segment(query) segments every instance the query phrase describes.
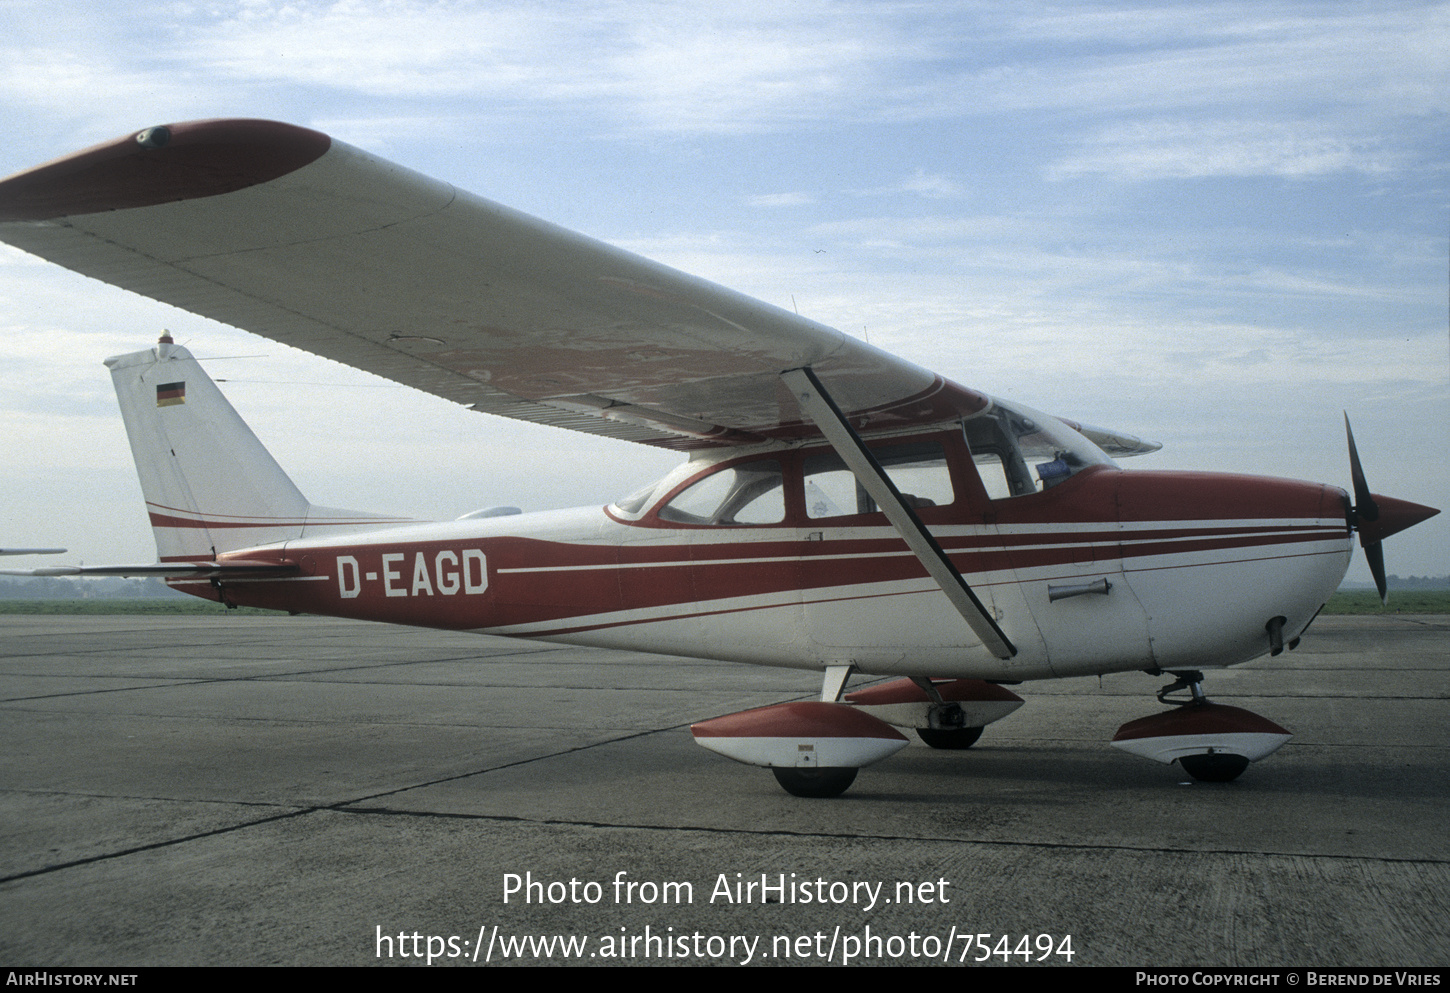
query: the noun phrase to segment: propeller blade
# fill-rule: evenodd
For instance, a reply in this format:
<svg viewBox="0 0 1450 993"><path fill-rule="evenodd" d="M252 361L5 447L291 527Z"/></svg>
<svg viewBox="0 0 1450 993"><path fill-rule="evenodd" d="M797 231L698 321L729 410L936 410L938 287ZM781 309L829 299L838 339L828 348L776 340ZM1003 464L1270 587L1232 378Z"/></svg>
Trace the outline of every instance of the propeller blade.
<svg viewBox="0 0 1450 993"><path fill-rule="evenodd" d="M1382 543L1383 539L1438 514L1439 510L1406 501L1383 496L1377 497L1370 492L1358 454L1348 416L1346 411L1345 420L1355 504L1347 512L1347 520L1350 526L1359 533L1360 542L1383 604L1387 604L1387 584Z"/></svg>
<svg viewBox="0 0 1450 993"><path fill-rule="evenodd" d="M1355 504L1353 509L1357 521L1373 521L1378 519L1378 507L1369 489L1358 454L1348 416L1346 411L1344 416L1351 466L1351 471Z"/></svg>
<svg viewBox="0 0 1450 993"><path fill-rule="evenodd" d="M1387 583L1382 544L1378 542L1363 544L1364 554L1374 579L1377 591L1383 605L1387 605Z"/></svg>

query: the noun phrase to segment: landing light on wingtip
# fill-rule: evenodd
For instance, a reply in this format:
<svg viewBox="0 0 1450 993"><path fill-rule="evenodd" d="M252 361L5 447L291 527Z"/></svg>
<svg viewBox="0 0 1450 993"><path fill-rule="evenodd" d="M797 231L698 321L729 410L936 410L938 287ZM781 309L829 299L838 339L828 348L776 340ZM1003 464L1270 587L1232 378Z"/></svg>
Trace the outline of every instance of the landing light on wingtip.
<svg viewBox="0 0 1450 993"><path fill-rule="evenodd" d="M152 149L164 147L169 141L172 135L168 127L162 126L156 126L140 131L135 138L136 142L143 147Z"/></svg>

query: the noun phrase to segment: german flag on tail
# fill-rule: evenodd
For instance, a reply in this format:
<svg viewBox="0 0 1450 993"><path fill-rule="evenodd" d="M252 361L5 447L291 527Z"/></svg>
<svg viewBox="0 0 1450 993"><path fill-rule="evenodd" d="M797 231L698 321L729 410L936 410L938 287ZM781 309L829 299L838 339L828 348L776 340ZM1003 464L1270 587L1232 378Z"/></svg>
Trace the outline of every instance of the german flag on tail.
<svg viewBox="0 0 1450 993"><path fill-rule="evenodd" d="M156 386L156 403L157 407L185 404L185 381L173 383L163 384Z"/></svg>

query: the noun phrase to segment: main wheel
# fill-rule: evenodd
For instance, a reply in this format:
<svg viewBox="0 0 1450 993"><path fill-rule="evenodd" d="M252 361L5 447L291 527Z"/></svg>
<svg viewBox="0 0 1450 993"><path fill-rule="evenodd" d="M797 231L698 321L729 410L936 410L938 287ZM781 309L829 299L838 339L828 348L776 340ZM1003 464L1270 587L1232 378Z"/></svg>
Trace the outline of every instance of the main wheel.
<svg viewBox="0 0 1450 993"><path fill-rule="evenodd" d="M950 729L918 728L916 732L922 741L934 749L967 749L978 741L984 729L980 727L967 727Z"/></svg>
<svg viewBox="0 0 1450 993"><path fill-rule="evenodd" d="M854 768L789 768L773 767L772 771L780 785L789 793L798 797L825 798L839 796L853 783L858 770Z"/></svg>
<svg viewBox="0 0 1450 993"><path fill-rule="evenodd" d="M1249 765L1249 759L1245 756L1229 753L1220 752L1214 753L1182 756L1178 760L1186 772L1195 779L1207 782L1228 782L1237 778Z"/></svg>

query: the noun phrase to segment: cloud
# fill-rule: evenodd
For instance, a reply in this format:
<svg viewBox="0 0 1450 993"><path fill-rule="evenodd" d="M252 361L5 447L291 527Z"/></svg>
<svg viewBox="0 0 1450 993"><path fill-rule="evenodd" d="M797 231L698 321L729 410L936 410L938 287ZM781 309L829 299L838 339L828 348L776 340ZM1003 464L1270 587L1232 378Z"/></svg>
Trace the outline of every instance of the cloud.
<svg viewBox="0 0 1450 993"><path fill-rule="evenodd" d="M961 186L944 175L929 173L922 169L917 169L913 174L895 187L896 191L915 194L934 199L956 198L964 194Z"/></svg>
<svg viewBox="0 0 1450 993"><path fill-rule="evenodd" d="M898 182L879 187L856 191L857 196L868 197L907 194L933 199L952 199L964 195L964 190L958 183L943 174L929 172L922 168L917 168L911 175Z"/></svg>
<svg viewBox="0 0 1450 993"><path fill-rule="evenodd" d="M193 25L188 44L218 72L235 80L317 86L392 99L425 98L563 105L647 130L681 133L746 133L851 110L887 64L913 60L912 43L893 26L888 6L879 13L871 5L805 3L782 9L753 3L607 2L585 6L561 3L422 3L411 0L301 4L247 0L226 17Z"/></svg>
<svg viewBox="0 0 1450 993"><path fill-rule="evenodd" d="M1304 106L1376 107L1385 114L1411 116L1437 111L1446 76L1444 49L1450 34L1450 7L1443 3L1401 3L1368 7L1346 3L1292 4L1220 2L1206 4L1026 6L1005 31L1025 58L1002 61L981 73L986 99L996 106L1160 111L1169 107L1185 109L1244 103Z"/></svg>
<svg viewBox="0 0 1450 993"><path fill-rule="evenodd" d="M816 203L815 195L804 192L794 191L771 194L766 194L749 197L747 201L751 206L768 207L784 207L801 206Z"/></svg>
<svg viewBox="0 0 1450 993"><path fill-rule="evenodd" d="M1387 149L1383 140L1373 137L1356 137L1319 124L1261 119L1199 122L1167 120L1144 121L1105 128L1083 141L1078 152L1048 166L1047 176L1056 180L1096 173L1127 180L1229 176L1270 176L1301 178L1346 172L1374 175L1389 172L1401 165L1404 155Z"/></svg>
<svg viewBox="0 0 1450 993"><path fill-rule="evenodd" d="M1255 3L988 6L966 0L933 4L807 0L786 7L742 0L605 0L597 3L388 0L234 0L208 4L137 4L121 19L98 18L78 0L56 0L43 6L19 2L24 29L0 44L0 91L7 106L96 114L105 106L214 107L239 98L264 103L284 87L318 90L320 106L342 97L395 107L429 101L433 116L526 118L543 106L593 130L658 135L758 134L864 123L939 122L1024 114L1137 115L1150 129L1188 117L1220 121L1247 118L1246 108L1272 107L1277 121L1320 121L1322 141L1281 154L1258 153L1269 169L1324 169L1341 160L1393 161L1396 147L1438 133L1434 126L1394 127L1399 122L1443 114L1450 7L1443 3L1282 5ZM1062 169L1097 170L1092 154L1118 133L1099 120L1082 152L1065 157ZM1387 135L1385 149L1364 148L1354 135ZM1145 176L1163 166L1141 162ZM1060 135L1073 141L1076 123Z"/></svg>

